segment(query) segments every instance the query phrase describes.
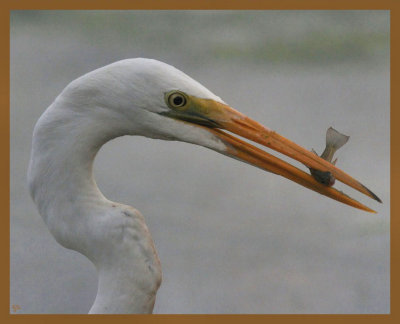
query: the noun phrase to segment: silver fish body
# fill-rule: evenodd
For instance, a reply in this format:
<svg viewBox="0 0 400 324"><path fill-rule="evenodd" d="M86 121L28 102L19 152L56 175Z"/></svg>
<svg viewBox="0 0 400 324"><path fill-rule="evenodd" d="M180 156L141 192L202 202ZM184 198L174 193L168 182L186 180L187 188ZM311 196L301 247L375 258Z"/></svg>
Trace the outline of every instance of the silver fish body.
<svg viewBox="0 0 400 324"><path fill-rule="evenodd" d="M320 157L336 165L337 159L332 162L335 152L345 144L346 144L350 137L343 134L331 127L327 130L326 137L326 146L323 152ZM313 177L319 182L327 186L331 186L335 183L335 179L331 172L327 171L322 171L310 168L310 172ZM312 151L317 154L313 149Z"/></svg>

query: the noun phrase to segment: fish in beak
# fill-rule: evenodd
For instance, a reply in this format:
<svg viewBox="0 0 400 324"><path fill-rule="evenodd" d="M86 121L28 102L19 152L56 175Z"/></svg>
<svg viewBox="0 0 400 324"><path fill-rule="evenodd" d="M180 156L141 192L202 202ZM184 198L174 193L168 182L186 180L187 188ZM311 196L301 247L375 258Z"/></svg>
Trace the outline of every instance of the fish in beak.
<svg viewBox="0 0 400 324"><path fill-rule="evenodd" d="M326 146L323 152L320 157L325 160L332 163L334 165L336 165L337 159L332 162L333 157L336 151L349 141L349 136L347 136L330 127L326 133ZM325 185L330 186L334 185L335 181L335 177L328 171L322 171L310 168L310 172L313 177L319 182ZM311 151L315 154L318 155L314 150Z"/></svg>
<svg viewBox="0 0 400 324"><path fill-rule="evenodd" d="M342 192L318 182L313 176L286 162L232 135L237 135L277 151L300 162L309 168L323 172L329 172L333 177L377 201L382 202L375 194L359 182L338 168L333 164L273 131L223 103L210 99L205 99L192 96L180 91L175 90L165 93L165 101L170 110L161 114L203 127L222 141L228 149L224 154L265 170L282 176L316 192L356 208L370 212L375 212Z"/></svg>

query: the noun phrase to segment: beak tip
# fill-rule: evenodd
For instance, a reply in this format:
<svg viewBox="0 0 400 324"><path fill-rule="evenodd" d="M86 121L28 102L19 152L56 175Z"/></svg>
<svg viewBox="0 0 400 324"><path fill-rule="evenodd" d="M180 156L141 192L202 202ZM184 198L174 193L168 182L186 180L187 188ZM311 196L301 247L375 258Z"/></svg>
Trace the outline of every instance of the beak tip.
<svg viewBox="0 0 400 324"><path fill-rule="evenodd" d="M371 198L372 198L380 203L382 203L382 200L370 190L366 187L363 185L362 185L369 194Z"/></svg>

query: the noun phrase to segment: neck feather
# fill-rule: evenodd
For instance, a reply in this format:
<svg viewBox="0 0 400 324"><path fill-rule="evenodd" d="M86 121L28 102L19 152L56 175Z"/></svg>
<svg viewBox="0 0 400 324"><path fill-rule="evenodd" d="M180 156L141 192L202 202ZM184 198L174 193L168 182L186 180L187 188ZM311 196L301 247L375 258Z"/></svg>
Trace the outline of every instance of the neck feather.
<svg viewBox="0 0 400 324"><path fill-rule="evenodd" d="M86 256L96 265L99 275L99 284L97 297L90 313L147 313L152 311L156 293L161 281L161 271L159 261L150 234L140 213L131 207L109 201L100 192L93 177L93 160L102 145L113 138L131 133L127 121L111 112L100 108L93 113L88 109L76 109L67 105L59 100L47 109L36 125L33 138L31 159L28 174L29 185L32 197L50 231L58 242L65 247L80 252Z"/></svg>

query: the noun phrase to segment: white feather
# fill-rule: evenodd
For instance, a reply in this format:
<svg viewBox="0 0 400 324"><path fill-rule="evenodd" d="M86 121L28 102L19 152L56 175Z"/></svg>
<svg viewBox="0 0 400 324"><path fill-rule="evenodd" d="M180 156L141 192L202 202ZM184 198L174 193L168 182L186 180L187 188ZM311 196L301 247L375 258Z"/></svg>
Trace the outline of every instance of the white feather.
<svg viewBox="0 0 400 324"><path fill-rule="evenodd" d="M112 202L104 197L97 186L92 173L94 158L102 145L113 138L124 135L140 135L152 138L184 141L204 146L222 152L226 150L225 145L217 138L203 129L156 114L168 109L164 101L164 93L176 89L198 97L211 99L222 102L220 98L176 68L158 61L146 59L129 59L112 64L89 73L70 83L41 116L34 129L31 158L28 173L28 181L31 195L51 233L60 244L67 248L75 250L87 256L97 267L99 276L98 292L90 313L152 313L156 294L161 281L161 268L154 245L142 215L132 207Z"/></svg>

